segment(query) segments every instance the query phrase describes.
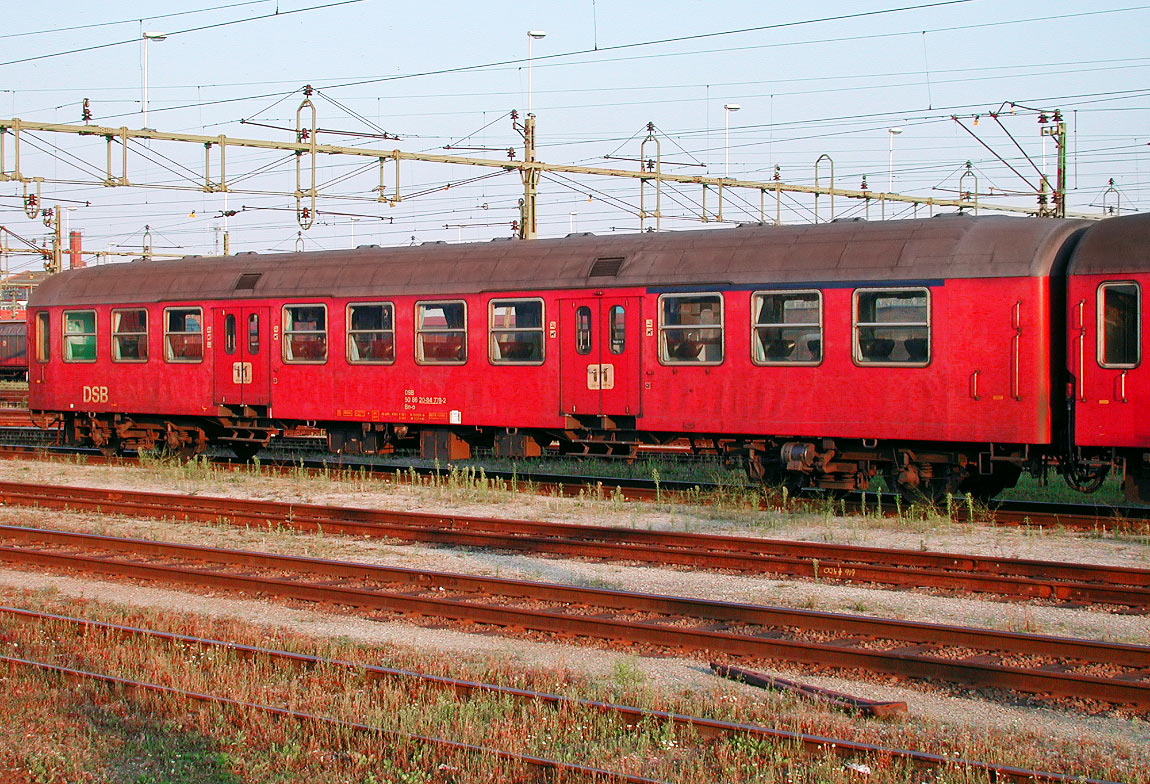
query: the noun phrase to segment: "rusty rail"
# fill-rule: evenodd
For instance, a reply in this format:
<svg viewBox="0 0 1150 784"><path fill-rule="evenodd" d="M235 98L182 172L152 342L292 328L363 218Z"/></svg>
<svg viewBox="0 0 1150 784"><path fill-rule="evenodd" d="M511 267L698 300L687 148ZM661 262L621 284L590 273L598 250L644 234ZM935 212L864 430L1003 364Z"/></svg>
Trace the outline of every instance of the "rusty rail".
<svg viewBox="0 0 1150 784"><path fill-rule="evenodd" d="M177 696L187 700L209 703L245 711L255 711L308 723L325 725L351 731L417 742L452 751L491 756L502 761L519 763L536 770L549 772L563 771L596 781L602 780L626 782L630 784L670 784L665 781L577 764L569 763L441 738L410 733L269 705L242 701L222 696L184 690L172 687L81 670L48 663L8 656L0 656L0 663L55 673L76 681L89 680L108 684L131 690L137 690Z"/></svg>
<svg viewBox="0 0 1150 784"><path fill-rule="evenodd" d="M463 622L683 650L852 669L1117 704L1150 709L1150 647L839 614L446 573L0 525L0 537L20 544L0 547L0 560L249 592ZM234 571L237 567L308 574L314 582ZM211 569L155 563L158 558L215 564ZM128 553L136 559L117 560L108 553ZM90 556L58 549L97 550Z"/></svg>
<svg viewBox="0 0 1150 784"><path fill-rule="evenodd" d="M909 750L886 747L844 739L799 733L752 724L731 722L558 695L354 662L326 659L308 654L263 648L219 640L114 624L17 608L0 606L0 614L24 622L54 622L126 636L139 636L179 644L223 649L248 657L262 656L301 666L321 665L360 672L371 678L405 680L449 690L462 696L486 693L524 701L538 702L560 708L564 706L613 715L631 727L645 721L669 723L705 738L741 735L802 746L807 753L832 753L848 759L856 755L879 755L905 760L921 768L944 768L959 767L985 772L989 779L1056 784L1075 782L1082 784L1114 784L1109 782L1072 775L1031 770Z"/></svg>
<svg viewBox="0 0 1150 784"><path fill-rule="evenodd" d="M93 488L56 487L0 481L0 502L45 507L259 526L273 524L298 530L380 537L426 543L544 553L801 577L832 582L871 583L990 593L1015 598L1031 598L1121 605L1142 610L1150 609L1150 569L1044 561L731 536L631 529L470 516L420 513Z"/></svg>
<svg viewBox="0 0 1150 784"><path fill-rule="evenodd" d="M716 662L711 662L710 666L715 675L765 689L781 690L808 700L825 704L850 712L872 717L887 717L907 713L907 703L902 701L879 701L861 698L835 691L802 683L787 679Z"/></svg>
<svg viewBox="0 0 1150 784"><path fill-rule="evenodd" d="M697 500L699 491L720 491L731 487L701 482L662 480L657 487L651 480L510 472L492 469L484 471L487 479L505 482L519 490L526 490L547 495L581 496L590 492L642 502L658 500L675 503L684 499ZM989 521L999 524L1033 527L1056 527L1079 530L1145 530L1150 524L1150 507L1052 503L1021 501L995 501L987 512ZM326 476L344 471L353 476L365 470L385 479L393 479L395 471L403 471L402 482L410 471L421 477L443 474L443 468L416 467L406 463L382 464L354 463L318 457L283 459L271 457L261 463L264 470L271 472L281 470L322 472ZM92 448L17 444L0 444L0 459L17 458L38 459L46 454L83 455L90 464L133 464L137 459L131 456L104 457ZM873 510L880 506L888 517L896 513L896 501L893 495L868 493L851 495L841 501L845 513ZM951 514L956 522L970 520L968 509L957 499ZM55 428L46 431L33 427L14 428L13 432L20 430L28 437L51 435ZM233 457L216 457L211 462L245 468L248 464ZM786 509L801 513L809 499L800 496L792 499ZM778 508L777 504L764 503L764 508Z"/></svg>

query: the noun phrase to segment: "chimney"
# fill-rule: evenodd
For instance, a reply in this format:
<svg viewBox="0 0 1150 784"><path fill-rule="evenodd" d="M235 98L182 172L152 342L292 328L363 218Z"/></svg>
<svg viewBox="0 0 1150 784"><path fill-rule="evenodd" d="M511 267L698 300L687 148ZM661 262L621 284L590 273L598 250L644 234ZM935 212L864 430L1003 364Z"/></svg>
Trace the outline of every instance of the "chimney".
<svg viewBox="0 0 1150 784"><path fill-rule="evenodd" d="M82 255L82 243L80 231L70 231L69 268L73 269L83 268L87 266Z"/></svg>

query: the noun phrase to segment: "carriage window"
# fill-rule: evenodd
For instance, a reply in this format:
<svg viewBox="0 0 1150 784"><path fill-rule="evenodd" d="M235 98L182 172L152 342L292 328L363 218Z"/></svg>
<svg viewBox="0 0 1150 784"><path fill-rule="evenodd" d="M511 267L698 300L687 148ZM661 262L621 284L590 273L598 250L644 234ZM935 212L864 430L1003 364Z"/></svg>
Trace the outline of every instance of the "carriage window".
<svg viewBox="0 0 1150 784"><path fill-rule="evenodd" d="M169 308L164 311L164 334L165 360L169 362L197 363L202 362L203 356L202 312L200 308Z"/></svg>
<svg viewBox="0 0 1150 784"><path fill-rule="evenodd" d="M225 354L231 355L235 353L237 344L236 337L236 318L234 314L227 314L225 318L224 345L224 350Z"/></svg>
<svg viewBox="0 0 1150 784"><path fill-rule="evenodd" d="M394 309L392 303L380 303L376 304L348 304L348 313L347 354L349 363L389 364L394 362L395 352Z"/></svg>
<svg viewBox="0 0 1150 784"><path fill-rule="evenodd" d="M92 309L82 311L64 311L64 334L63 359L67 362L94 362L96 358L96 313Z"/></svg>
<svg viewBox="0 0 1150 784"><path fill-rule="evenodd" d="M255 313L250 313L248 320L248 354L253 356L258 354L260 346L259 323L259 315Z"/></svg>
<svg viewBox="0 0 1150 784"><path fill-rule="evenodd" d="M490 304L490 359L494 364L540 364L544 358L543 304L541 299L525 300L492 300Z"/></svg>
<svg viewBox="0 0 1150 784"><path fill-rule="evenodd" d="M1104 367L1134 367L1140 363L1141 309L1139 285L1134 282L1104 283L1099 288L1099 331L1098 362Z"/></svg>
<svg viewBox="0 0 1150 784"><path fill-rule="evenodd" d="M723 316L722 297L718 294L667 294L660 297L659 315L660 345L660 361L665 364L717 364L723 361Z"/></svg>
<svg viewBox="0 0 1150 784"><path fill-rule="evenodd" d="M45 311L37 313L37 319L36 352L38 361L44 363L50 361L50 348L49 313Z"/></svg>
<svg viewBox="0 0 1150 784"><path fill-rule="evenodd" d="M327 338L326 305L289 305L283 308L283 356L286 363L325 363L327 358Z"/></svg>
<svg viewBox="0 0 1150 784"><path fill-rule="evenodd" d="M579 306L576 311L576 350L579 355L586 355L590 353L592 346L592 326L591 311L589 307L585 306Z"/></svg>
<svg viewBox="0 0 1150 784"><path fill-rule="evenodd" d="M752 341L753 361L757 364L817 364L821 362L823 345L821 302L821 293L817 291L791 291L793 292L759 293L753 295L752 302L754 317Z"/></svg>
<svg viewBox="0 0 1150 784"><path fill-rule="evenodd" d="M929 292L926 288L885 290L856 290L854 296L854 359L859 364L924 366L930 362L930 339Z"/></svg>
<svg viewBox="0 0 1150 784"><path fill-rule="evenodd" d="M112 359L118 362L142 362L148 359L147 311L144 309L112 310Z"/></svg>
<svg viewBox="0 0 1150 784"><path fill-rule="evenodd" d="M623 306L617 305L611 308L609 314L609 324L610 336L609 347L610 353L618 355L623 353L625 349L625 310Z"/></svg>
<svg viewBox="0 0 1150 784"><path fill-rule="evenodd" d="M451 301L449 302L425 302L416 304L416 360L421 364L462 364L466 362L466 307L463 301Z"/></svg>

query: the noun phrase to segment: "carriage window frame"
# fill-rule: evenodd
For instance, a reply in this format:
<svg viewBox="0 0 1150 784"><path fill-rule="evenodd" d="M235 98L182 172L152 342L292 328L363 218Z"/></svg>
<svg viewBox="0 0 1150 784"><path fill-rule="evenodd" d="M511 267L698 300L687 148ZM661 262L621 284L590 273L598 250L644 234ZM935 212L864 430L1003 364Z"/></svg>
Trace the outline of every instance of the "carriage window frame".
<svg viewBox="0 0 1150 784"><path fill-rule="evenodd" d="M658 316L658 357L661 365L674 366L719 366L725 361L725 299L720 291L698 291L670 293L660 295L657 302ZM702 329L717 329L719 334L718 344L721 357L711 360L673 358L669 356L667 346L667 331L674 330L689 329L693 326ZM716 324L685 325L666 323L666 303L678 299L695 299L710 296L718 301L718 319Z"/></svg>
<svg viewBox="0 0 1150 784"><path fill-rule="evenodd" d="M750 303L751 307L750 349L752 364L759 366L813 367L822 365L826 356L826 346L824 320L824 297L821 289L779 289L777 290L761 290L752 292ZM819 359L815 360L804 360L757 358L759 341L757 330L761 328L805 328L817 328L820 345ZM805 295L816 294L818 315L817 322L788 323L758 322L758 316L761 311L760 298L770 296Z"/></svg>
<svg viewBox="0 0 1150 784"><path fill-rule="evenodd" d="M545 364L546 352L546 307L543 299L539 297L495 298L489 301L489 322L488 333L489 359L492 365L537 366ZM525 334L528 333L537 333L540 355L539 359L530 359L496 358L497 344L496 334ZM495 321L495 310L497 306L508 306L523 303L537 303L539 307L539 325L531 327L514 327L496 326Z"/></svg>
<svg viewBox="0 0 1150 784"><path fill-rule="evenodd" d="M422 300L415 303L414 314L414 355L416 364L422 365L462 366L467 363L469 354L468 311L468 304L465 300L455 299L446 300ZM448 334L450 333L462 333L462 359L451 359L425 358L423 354L423 334ZM462 305L463 313L462 327L420 327L421 307L439 307L456 304Z"/></svg>
<svg viewBox="0 0 1150 784"><path fill-rule="evenodd" d="M1097 321L1097 342L1096 357L1098 365L1103 368L1122 369L1130 369L1138 367L1141 363L1142 355L1142 315L1143 301L1140 283L1134 280L1111 280L1102 282L1098 285L1096 297ZM1136 355L1133 362L1105 362L1106 350L1105 307L1105 289L1117 286L1133 286L1136 294L1134 313L1135 321L1135 347Z"/></svg>
<svg viewBox="0 0 1150 784"><path fill-rule="evenodd" d="M150 352L149 347L149 316L147 308L119 308L111 310L111 357L113 362L120 363L145 363L149 361ZM117 314L138 312L143 314L143 330L139 332L132 332L117 328ZM130 337L142 338L141 344L144 356L140 358L125 358L121 356L120 337Z"/></svg>
<svg viewBox="0 0 1150 784"><path fill-rule="evenodd" d="M49 311L39 311L36 315L36 323L37 327L36 340L36 357L38 362L43 363L49 363L51 358L50 319Z"/></svg>
<svg viewBox="0 0 1150 784"><path fill-rule="evenodd" d="M163 312L163 354L165 363L186 364L201 364L204 360L205 332L202 307L179 306L165 308ZM198 335L200 343L200 357L177 357L173 355L169 338L173 335ZM182 312L188 314L196 314L199 327L198 331L181 331L169 330L170 320L169 314L174 312Z"/></svg>
<svg viewBox="0 0 1150 784"><path fill-rule="evenodd" d="M929 366L933 358L932 299L930 288L922 286L896 286L894 287L871 287L854 289L852 296L852 360L856 366L871 367L920 368ZM926 328L926 355L923 361L895 361L888 359L873 360L863 357L861 347L860 334L862 329L875 327ZM922 294L926 300L925 307L926 317L924 322L893 322L871 321L864 322L859 320L859 305L861 297L868 294L886 295L908 293Z"/></svg>
<svg viewBox="0 0 1150 784"><path fill-rule="evenodd" d="M253 311L248 314L246 330L247 330L247 356L258 356L261 342L260 335L260 313ZM251 329L254 325L255 329Z"/></svg>
<svg viewBox="0 0 1150 784"><path fill-rule="evenodd" d="M626 349L626 309L624 305L616 304L609 307L607 328L608 338L608 350L611 355L622 355Z"/></svg>
<svg viewBox="0 0 1150 784"><path fill-rule="evenodd" d="M396 309L393 301L363 301L361 302L349 302L345 309L346 339L346 354L348 363L356 365L390 365L395 364L397 352L396 339ZM353 358L353 349L355 335L380 335L390 337L392 359L373 359ZM390 329L353 329L352 308L376 307L390 312Z"/></svg>
<svg viewBox="0 0 1150 784"><path fill-rule="evenodd" d="M98 317L95 309L75 309L62 311L62 330L63 338L61 346L62 360L67 363L95 363L98 358ZM68 332L69 314L91 314L92 332ZM91 347L92 358L79 358L69 357L69 338L86 338L83 345Z"/></svg>
<svg viewBox="0 0 1150 784"><path fill-rule="evenodd" d="M281 313L282 335L281 340L281 354L284 364L303 365L322 365L328 362L330 351L329 339L330 321L327 304L315 302L303 302L286 304L282 306ZM322 340L323 352L322 357L294 358L290 356L291 338L296 335L320 335ZM323 329L288 329L289 320L288 315L289 310L306 308L319 308L323 315ZM294 326L296 322L293 315L291 322Z"/></svg>
<svg viewBox="0 0 1150 784"><path fill-rule="evenodd" d="M581 356L590 355L593 347L593 316L591 308L585 305L581 305L576 308L575 317L576 321L575 328L575 336L576 340L575 347L576 353Z"/></svg>
<svg viewBox="0 0 1150 784"><path fill-rule="evenodd" d="M237 321L235 313L226 313L225 320L223 340L223 353L230 356L235 354L237 350Z"/></svg>

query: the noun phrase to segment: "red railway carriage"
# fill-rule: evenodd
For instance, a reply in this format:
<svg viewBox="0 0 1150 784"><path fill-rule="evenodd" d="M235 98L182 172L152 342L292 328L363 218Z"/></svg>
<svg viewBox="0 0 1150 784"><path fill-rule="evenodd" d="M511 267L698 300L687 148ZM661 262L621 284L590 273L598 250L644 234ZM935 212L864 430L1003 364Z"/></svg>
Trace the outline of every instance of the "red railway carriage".
<svg viewBox="0 0 1150 784"><path fill-rule="evenodd" d="M155 446L195 451L215 442L249 454L296 423L309 422L326 429L332 449L350 453L382 451L402 442L418 443L423 455L458 459L478 447L513 456L531 455L556 442L562 452L631 455L638 446L690 437L695 447L744 460L753 475L833 489L863 488L878 471L908 493L938 494L966 488L986 496L1014 482L1021 468L1074 457L1063 390L1064 348L1057 339L1065 314L1064 270L1086 222L949 216L932 220L770 227L457 245L137 262L64 272L41 285L28 308L37 338L31 370L30 407L63 418L68 439L112 450Z"/></svg>
<svg viewBox="0 0 1150 784"><path fill-rule="evenodd" d="M0 321L0 378L11 380L25 380L27 376L26 321Z"/></svg>
<svg viewBox="0 0 1150 784"><path fill-rule="evenodd" d="M1066 321L1067 373L1074 383L1068 391L1073 410L1073 443L1098 465L1104 465L1113 454L1126 457L1128 495L1150 501L1150 368L1143 360L1143 337L1146 330L1144 293L1150 285L1150 216L1134 216L1118 220L1105 221L1088 230L1075 252L1068 271L1066 299L1068 317Z"/></svg>

